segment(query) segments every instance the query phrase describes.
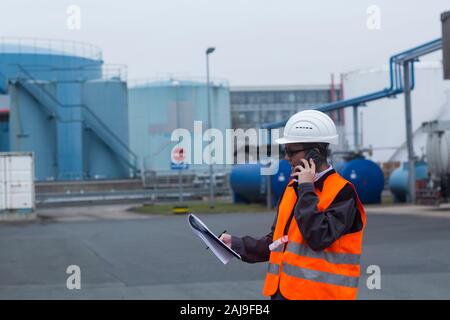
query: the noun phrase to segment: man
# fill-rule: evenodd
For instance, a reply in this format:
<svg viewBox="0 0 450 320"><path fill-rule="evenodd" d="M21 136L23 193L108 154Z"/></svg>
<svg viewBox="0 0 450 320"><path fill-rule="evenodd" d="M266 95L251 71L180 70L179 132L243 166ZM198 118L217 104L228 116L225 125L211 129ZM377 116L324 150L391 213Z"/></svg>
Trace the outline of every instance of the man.
<svg viewBox="0 0 450 320"><path fill-rule="evenodd" d="M240 254L245 262L251 263L269 261L263 293L273 299L356 299L360 269L360 256L362 252L362 240L366 219L365 211L352 184L340 176L327 162L328 144L336 144L338 136L332 119L325 114L315 110L305 110L297 113L290 118L284 127L284 136L275 142L285 145L286 157L293 169L292 177L279 201L276 218L269 234L259 239L248 236L238 237L223 233L221 240Z"/></svg>

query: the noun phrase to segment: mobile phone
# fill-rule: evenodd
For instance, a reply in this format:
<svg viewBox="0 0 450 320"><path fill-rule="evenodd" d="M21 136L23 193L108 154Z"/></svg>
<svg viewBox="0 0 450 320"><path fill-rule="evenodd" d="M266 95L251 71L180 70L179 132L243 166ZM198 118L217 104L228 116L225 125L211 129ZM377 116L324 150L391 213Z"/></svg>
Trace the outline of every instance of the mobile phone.
<svg viewBox="0 0 450 320"><path fill-rule="evenodd" d="M318 170L321 165L326 162L326 158L321 155L320 155L318 151L314 149L310 149L310 150L306 152L305 156L305 160L307 160L309 164L309 159L313 159L314 162L316 167L316 170ZM296 166L295 168L294 166L292 173L294 173L300 171L300 169ZM301 163L298 164L303 167L304 167L304 165L302 161Z"/></svg>
<svg viewBox="0 0 450 320"><path fill-rule="evenodd" d="M309 159L313 159L313 160L315 164L317 170L326 160L322 155L320 155L318 151L314 149L310 149L312 150L307 151L305 157L305 161L306 159L309 163Z"/></svg>

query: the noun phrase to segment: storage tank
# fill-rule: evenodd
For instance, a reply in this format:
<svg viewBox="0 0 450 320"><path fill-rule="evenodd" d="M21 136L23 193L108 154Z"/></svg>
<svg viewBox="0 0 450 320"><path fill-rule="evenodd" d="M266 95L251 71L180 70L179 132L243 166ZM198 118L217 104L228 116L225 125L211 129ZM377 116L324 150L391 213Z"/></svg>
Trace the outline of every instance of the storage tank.
<svg viewBox="0 0 450 320"><path fill-rule="evenodd" d="M247 203L262 202L266 201L267 184L267 180L266 176L261 175L261 163L255 164L240 164L233 166L230 175L230 184L233 191L234 202L243 202Z"/></svg>
<svg viewBox="0 0 450 320"><path fill-rule="evenodd" d="M384 176L382 171L378 165L370 160L364 159L355 159L347 162L340 172L341 176L351 182L355 187L361 201L365 204L381 203L381 196L384 186Z"/></svg>
<svg viewBox="0 0 450 320"><path fill-rule="evenodd" d="M444 176L450 173L450 126L447 130L442 130L430 132L427 139L426 153L429 170L432 177L437 178Z"/></svg>
<svg viewBox="0 0 450 320"><path fill-rule="evenodd" d="M9 151L9 109L4 108L4 109L0 107L0 152L5 152Z"/></svg>
<svg viewBox="0 0 450 320"><path fill-rule="evenodd" d="M128 130L116 124L122 122L127 127L127 86L123 79L111 73L105 74L101 51L98 47L88 44L70 41L14 38L2 38L0 45L0 78L9 80L9 86L0 88L9 98L10 117L9 124L9 146L12 151L32 151L35 156L36 180L74 180L102 178L126 178L130 176L128 144ZM111 81L116 81L119 85L112 89Z"/></svg>
<svg viewBox="0 0 450 320"><path fill-rule="evenodd" d="M342 160L340 160L335 162L334 161L333 166L336 172L340 173L345 166L347 162L348 161Z"/></svg>
<svg viewBox="0 0 450 320"><path fill-rule="evenodd" d="M376 162L398 161L402 162L407 161L404 95L399 95L395 98L378 100L370 102L366 106L358 108L358 118L360 126L360 141L363 147L372 146L373 154L370 159ZM415 89L411 92L412 106L412 125L414 133L414 149L417 155L421 156L420 151L425 150L426 142L426 135L419 130L423 122L440 119L447 109L445 105L446 98L445 91L450 89L450 82L443 79L442 61L421 61L414 64L415 68ZM382 67L359 70L347 73L343 78L346 98L351 98L376 91L389 86L389 69L387 65ZM353 120L345 122L346 138L352 147L353 141ZM345 108L345 119L353 119L353 108Z"/></svg>
<svg viewBox="0 0 450 320"><path fill-rule="evenodd" d="M29 76L36 79L49 81L68 80L82 80L97 79L101 78L103 61L102 58L102 52L100 48L91 44L72 41L32 38L16 38L2 37L0 43L0 71L1 77L8 79L15 78L18 76L24 77Z"/></svg>
<svg viewBox="0 0 450 320"><path fill-rule="evenodd" d="M155 170L161 174L165 173L169 175L178 173L171 169L171 153L177 142L171 142L171 133L178 128L188 129L191 139L191 150L184 150L192 162L187 171L208 171L209 166L200 158L201 164L194 164L194 147L199 148L202 154L209 142L206 141L205 131L209 128L208 119L207 88L206 83L200 79L190 78L169 78L164 80L132 81L129 87L129 110L130 148L143 160L144 170ZM229 89L227 81L214 79L211 83L210 90L210 100L212 128L218 129L225 139L226 129L231 129L231 117L230 110ZM223 164L214 164L214 171L229 171L231 167ZM223 142L222 151L224 156L232 153L229 145ZM200 125L194 136L194 121L201 121ZM223 158L223 163L227 160Z"/></svg>
<svg viewBox="0 0 450 320"><path fill-rule="evenodd" d="M362 159L356 159L345 163L340 173L343 177L353 183L362 202L366 204L373 203L381 203L381 193L384 187L384 176L382 171L379 166L370 160ZM252 202L266 202L267 178L260 173L261 165L259 164L246 164L233 166L230 177L230 183L235 197L235 201ZM271 176L272 200L274 205L277 203L290 179L291 167L288 161L284 160L280 160L278 173Z"/></svg>
<svg viewBox="0 0 450 320"><path fill-rule="evenodd" d="M245 202L249 203L254 202L265 202L267 193L267 176L261 174L261 163L255 164L242 164L233 166L230 176L230 183L233 193L235 202ZM279 161L278 170L276 174L270 176L271 189L272 195L272 205L276 205L290 179L291 167L288 161L283 159Z"/></svg>
<svg viewBox="0 0 450 320"><path fill-rule="evenodd" d="M389 187L392 193L394 202L406 202L409 191L409 184L408 180L409 174L408 175L409 166L409 162L404 162L402 166L394 170L391 174L389 178ZM428 179L428 164L422 161L415 164L415 171L416 181Z"/></svg>
<svg viewBox="0 0 450 320"><path fill-rule="evenodd" d="M283 193L290 179L290 175L292 170L290 163L286 160L283 159L279 161L279 168L277 173L271 176L271 187L273 199L273 205L276 205L278 201Z"/></svg>

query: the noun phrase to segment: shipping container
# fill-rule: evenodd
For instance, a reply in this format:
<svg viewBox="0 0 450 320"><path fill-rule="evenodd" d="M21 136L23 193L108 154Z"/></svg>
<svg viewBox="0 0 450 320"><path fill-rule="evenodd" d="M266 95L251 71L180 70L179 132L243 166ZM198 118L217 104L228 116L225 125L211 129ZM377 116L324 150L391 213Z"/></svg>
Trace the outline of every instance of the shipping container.
<svg viewBox="0 0 450 320"><path fill-rule="evenodd" d="M9 152L7 153L0 153L0 213L3 213L7 211L24 212L30 212L34 210L35 206L34 170L34 162L32 153L19 153Z"/></svg>

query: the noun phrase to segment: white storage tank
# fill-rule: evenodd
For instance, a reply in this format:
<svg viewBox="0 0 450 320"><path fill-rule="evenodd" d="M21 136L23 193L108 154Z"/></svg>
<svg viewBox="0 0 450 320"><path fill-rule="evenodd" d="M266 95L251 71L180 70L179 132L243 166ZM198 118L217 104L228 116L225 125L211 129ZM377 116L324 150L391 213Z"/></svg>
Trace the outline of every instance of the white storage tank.
<svg viewBox="0 0 450 320"><path fill-rule="evenodd" d="M427 158L428 162L429 170L432 176L436 178L450 173L450 126L447 130L434 132L429 134L427 141Z"/></svg>
<svg viewBox="0 0 450 320"><path fill-rule="evenodd" d="M4 218L10 213L27 214L33 212L35 207L34 167L33 153L23 152L19 153L13 152L8 152L6 153L0 153L0 219Z"/></svg>
<svg viewBox="0 0 450 320"><path fill-rule="evenodd" d="M430 174L433 180L439 180L442 176L450 174L450 90L446 91L447 101L441 108L445 110L439 118L433 121L422 123L422 130L426 136L426 161L427 159Z"/></svg>
<svg viewBox="0 0 450 320"><path fill-rule="evenodd" d="M358 118L360 125L360 137L363 147L373 146L373 155L369 158L376 162L398 161L402 162L407 161L405 115L405 106L404 95L400 94L394 99L382 99L370 102L366 106L358 108ZM446 102L446 90L450 90L450 81L443 80L443 69L441 61L422 61L415 64L415 87L411 94L412 104L412 120L414 135L414 150L416 155L420 157L425 153L427 136L421 129L422 123L439 119L446 118L445 114L447 109ZM380 90L389 86L389 67L360 70L344 74L344 94L346 99ZM353 108L346 108L345 112L346 126L345 130L346 138L351 148L353 144Z"/></svg>
<svg viewBox="0 0 450 320"><path fill-rule="evenodd" d="M166 79L159 81L134 81L128 90L129 108L130 147L143 163L144 170L152 170L169 173L171 169L171 152L176 143L171 141L171 133L178 128L187 129L192 135L192 149L188 150L193 163L194 146L196 142L194 136L194 121L202 121L201 126L203 134L209 126L208 121L207 86L202 80L188 79ZM226 130L231 128L231 120L230 103L228 82L224 80L212 80L210 88L210 102L212 127L218 129L225 138ZM192 164L187 171L196 170L208 172L208 164ZM220 164L215 164L214 170L225 170L227 166ZM230 152L224 144L223 149L224 156ZM200 141L202 151L208 143Z"/></svg>

